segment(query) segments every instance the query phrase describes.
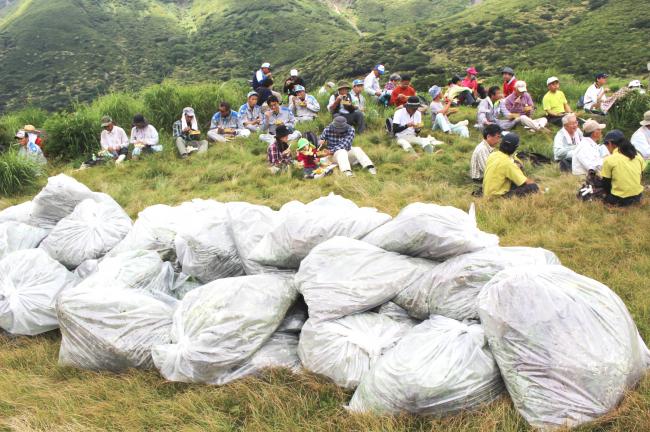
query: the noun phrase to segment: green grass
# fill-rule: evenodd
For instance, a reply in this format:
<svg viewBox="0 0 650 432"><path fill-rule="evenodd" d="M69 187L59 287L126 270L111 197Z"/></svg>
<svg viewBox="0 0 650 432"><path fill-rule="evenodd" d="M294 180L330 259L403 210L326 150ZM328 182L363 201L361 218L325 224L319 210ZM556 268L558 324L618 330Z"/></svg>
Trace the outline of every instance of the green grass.
<svg viewBox="0 0 650 432"><path fill-rule="evenodd" d="M473 131L470 139L433 134L444 141L439 153L410 158L381 129L381 118L389 113L378 109L371 122L371 130L355 142L365 149L380 171L376 178L358 170L355 179L336 175L317 181L302 181L300 170L274 177L266 170L265 145L255 138L212 146L205 157L192 156L189 160L177 159L169 133L163 129L164 152L116 167L104 166L77 172L73 163L54 165L50 173L66 172L93 189L112 195L133 218L145 207L158 203L175 204L195 198L211 198L223 201L243 200L277 208L294 198L306 202L334 191L362 205L376 207L393 215L410 202L434 202L466 209L475 202L480 228L500 235L502 245L538 246L553 250L566 266L609 285L626 303L643 337L650 341L650 300L646 292L650 273L649 204L625 210L609 209L598 203L581 203L574 198L580 179L562 174L553 166L527 169L547 193L518 200L478 199L471 196L473 187L468 175L470 154L480 137ZM56 366L59 338L56 332L41 337L11 339L0 335L0 429L80 431L96 430L339 431L525 431L530 430L506 397L479 410L445 418L352 416L343 409L351 395L324 379L307 374L294 375L278 370L220 387L167 383L154 372L131 371L120 375L86 372ZM619 410L601 421L577 430L626 432L650 430L650 379L645 380L627 396ZM521 133L524 148L551 154L552 135ZM25 193L0 200L0 208L31 198L39 189L33 186ZM301 130L317 130L331 119L324 112L315 122L301 125ZM462 109L456 120L474 117L474 110Z"/></svg>
<svg viewBox="0 0 650 432"><path fill-rule="evenodd" d="M0 154L0 195L15 195L24 192L38 183L38 177L44 172L38 163L28 158L22 157L15 150L11 150Z"/></svg>

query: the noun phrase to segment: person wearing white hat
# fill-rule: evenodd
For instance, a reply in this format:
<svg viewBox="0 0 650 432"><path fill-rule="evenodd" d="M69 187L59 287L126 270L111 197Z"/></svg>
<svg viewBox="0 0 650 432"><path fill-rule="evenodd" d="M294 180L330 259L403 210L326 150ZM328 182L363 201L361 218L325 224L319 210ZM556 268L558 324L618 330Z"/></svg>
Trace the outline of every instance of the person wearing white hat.
<svg viewBox="0 0 650 432"><path fill-rule="evenodd" d="M583 127L583 132L584 136L574 151L572 161L572 174L578 176L583 176L592 172L598 176L602 168L604 158L609 156L609 152L605 146L598 143L602 137L602 132L607 126L591 119L586 121Z"/></svg>
<svg viewBox="0 0 650 432"><path fill-rule="evenodd" d="M632 135L631 140L632 144L642 156L646 160L650 160L650 111L645 111L643 119L640 123L641 127Z"/></svg>
<svg viewBox="0 0 650 432"><path fill-rule="evenodd" d="M543 99L543 108L546 113L546 117L549 122L557 126L562 126L562 118L567 114L572 112L565 95L560 89L560 83L559 78L552 76L547 79L547 86L548 90Z"/></svg>
<svg viewBox="0 0 650 432"><path fill-rule="evenodd" d="M291 96L296 94L295 90L295 86L301 86L306 89L306 85L304 80L299 74L298 69L292 69L290 72L290 76L285 81L283 88L283 93Z"/></svg>
<svg viewBox="0 0 650 432"><path fill-rule="evenodd" d="M381 64L377 64L373 69L366 77L364 81L364 88L366 93L376 98L377 99L382 96L383 93L379 81L379 77L385 73L385 67Z"/></svg>
<svg viewBox="0 0 650 432"><path fill-rule="evenodd" d="M23 130L21 130L16 133L15 138L20 146L18 153L21 156L32 159L40 164L46 164L47 161L42 152L41 148L34 143L30 141L28 133Z"/></svg>
<svg viewBox="0 0 650 432"><path fill-rule="evenodd" d="M270 63L266 62L261 65L259 70L254 73L251 85L256 92L259 87L263 86L265 81L272 78L271 67Z"/></svg>
<svg viewBox="0 0 650 432"><path fill-rule="evenodd" d="M252 132L257 132L260 128L261 124L263 120L261 111L261 107L257 104L259 95L253 91L248 93L247 98L247 102L242 105L239 110L239 115L242 121L244 127Z"/></svg>
<svg viewBox="0 0 650 432"><path fill-rule="evenodd" d="M301 85L295 85L293 89L295 96L289 96L289 108L293 113L297 122L313 121L320 111L320 105L314 96L307 94L304 87Z"/></svg>
<svg viewBox="0 0 650 432"><path fill-rule="evenodd" d="M531 131L536 132L541 130L545 130L548 121L545 117L537 119L530 118L535 111L535 106L532 98L527 91L527 85L525 81L516 81L514 88L514 92L512 93L502 101L503 106L502 110L505 115L512 120L519 119L519 123Z"/></svg>
<svg viewBox="0 0 650 432"><path fill-rule="evenodd" d="M446 98L444 105L441 101L442 97L442 91L441 87L434 85L429 89L429 93L432 98L430 106L432 126L432 130L440 129L445 133L458 135L465 138L469 138L469 131L467 125L469 121L465 120L455 124L451 123L448 116L457 112L459 109L451 107L452 101Z"/></svg>
<svg viewBox="0 0 650 432"><path fill-rule="evenodd" d="M195 151L200 154L208 151L208 144L207 140L201 140L201 134L193 107L184 108L180 119L173 124L173 136L180 156L184 159L188 157L190 153Z"/></svg>

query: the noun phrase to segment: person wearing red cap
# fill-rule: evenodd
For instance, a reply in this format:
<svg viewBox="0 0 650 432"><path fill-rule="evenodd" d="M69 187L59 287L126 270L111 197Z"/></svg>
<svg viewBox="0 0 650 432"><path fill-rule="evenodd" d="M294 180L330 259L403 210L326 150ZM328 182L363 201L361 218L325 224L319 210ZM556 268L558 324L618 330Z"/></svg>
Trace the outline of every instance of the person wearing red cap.
<svg viewBox="0 0 650 432"><path fill-rule="evenodd" d="M484 99L487 95L486 89L482 86L483 80L478 80L477 78L478 72L476 68L472 66L466 70L466 75L461 84L462 87L466 87L472 90L473 96L476 99Z"/></svg>

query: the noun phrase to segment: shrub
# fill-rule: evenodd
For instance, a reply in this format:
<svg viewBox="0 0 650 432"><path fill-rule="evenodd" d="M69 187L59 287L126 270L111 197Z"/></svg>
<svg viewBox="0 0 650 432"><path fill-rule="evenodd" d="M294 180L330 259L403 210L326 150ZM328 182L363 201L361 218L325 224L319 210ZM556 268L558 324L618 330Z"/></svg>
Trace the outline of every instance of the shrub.
<svg viewBox="0 0 650 432"><path fill-rule="evenodd" d="M619 129L623 131L627 134L631 134L639 128L639 121L643 119L644 113L650 109L650 95L636 92L631 92L624 97L618 100L608 112L609 121L608 125L610 129Z"/></svg>
<svg viewBox="0 0 650 432"><path fill-rule="evenodd" d="M45 128L48 132L48 140L46 148L49 157L53 157L66 160L73 160L87 157L93 152L99 149L101 126L100 124L101 116L97 111L91 109L87 106L79 106L76 112L72 113L61 113L55 114L48 119L45 124Z"/></svg>
<svg viewBox="0 0 650 432"><path fill-rule="evenodd" d="M8 196L17 194L36 184L39 176L43 173L41 166L32 159L21 156L16 152L12 150L0 154L0 195Z"/></svg>
<svg viewBox="0 0 650 432"><path fill-rule="evenodd" d="M15 133L26 124L30 124L35 126L38 128L42 128L47 118L47 112L39 108L26 108L10 115L6 115L0 118L0 148L9 148L14 141Z"/></svg>
<svg viewBox="0 0 650 432"><path fill-rule="evenodd" d="M100 117L105 115L109 115L113 119L115 123L123 127L128 134L131 127L133 116L137 113L141 113L146 115L145 110L145 103L140 99L136 99L133 95L122 93L114 93L99 98L92 103L91 108Z"/></svg>

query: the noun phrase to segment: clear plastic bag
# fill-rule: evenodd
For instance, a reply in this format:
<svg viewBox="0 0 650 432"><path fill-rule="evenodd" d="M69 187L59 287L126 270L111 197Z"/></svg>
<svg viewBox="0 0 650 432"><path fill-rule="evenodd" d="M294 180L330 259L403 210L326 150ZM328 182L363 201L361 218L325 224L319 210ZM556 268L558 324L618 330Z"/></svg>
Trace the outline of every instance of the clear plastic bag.
<svg viewBox="0 0 650 432"><path fill-rule="evenodd" d="M637 384L646 371L646 349L640 338L636 327L625 305L617 295L604 285L558 265L514 267L500 272L483 289L478 297L479 313L489 343L515 407L532 426L547 430L565 427L573 427L595 419L615 408L622 399L626 391Z"/></svg>
<svg viewBox="0 0 650 432"><path fill-rule="evenodd" d="M32 201L28 201L20 204L16 205L6 208L0 212L0 223L5 222L17 222L27 224L29 225L31 221Z"/></svg>
<svg viewBox="0 0 650 432"><path fill-rule="evenodd" d="M64 174L60 174L49 178L47 184L34 198L31 213L30 224L36 226L46 229L53 229L58 222L73 212L76 206L82 201L86 199L92 199L94 194L90 189L73 178Z"/></svg>
<svg viewBox="0 0 650 432"><path fill-rule="evenodd" d="M172 381L218 384L224 382L233 368L241 366L269 339L279 326L297 296L292 277L280 275L258 275L217 280L190 292L184 297L175 313L172 334L172 343L154 346L153 357L156 367L165 378Z"/></svg>
<svg viewBox="0 0 650 432"><path fill-rule="evenodd" d="M306 322L301 331L298 354L305 369L332 379L336 384L347 389L355 389L364 375L383 353L397 343L411 326L393 320L386 316L371 312L367 312L329 321L317 321L310 319Z"/></svg>
<svg viewBox="0 0 650 432"><path fill-rule="evenodd" d="M0 222L0 259L15 251L36 248L47 235L48 231L40 228L13 221Z"/></svg>
<svg viewBox="0 0 650 432"><path fill-rule="evenodd" d="M13 252L0 260L0 327L11 334L32 336L59 328L55 310L55 298L63 290L74 286L79 282L76 276L59 263L53 259L44 251L40 249L29 249Z"/></svg>
<svg viewBox="0 0 650 432"><path fill-rule="evenodd" d="M374 412L386 414L397 414L405 412L424 415L442 415L469 409L494 400L503 392L503 384L495 361L489 350L482 328L476 323L464 323L440 316L436 316L410 329L395 346L386 352L363 378L349 405L351 410L357 412Z"/></svg>
<svg viewBox="0 0 650 432"><path fill-rule="evenodd" d="M265 264L279 267L296 269L313 248L327 240L337 236L341 236L358 239L390 220L391 216L379 212L373 208L359 208L351 201L330 193L328 197L320 198L306 205L295 202L288 203L279 211L283 216L279 224L266 234L251 253L250 259Z"/></svg>
<svg viewBox="0 0 650 432"><path fill-rule="evenodd" d="M432 204L415 203L407 206L391 221L379 227L367 235L363 240L374 245L386 250L406 255L434 260L443 260L459 255L476 251L487 247L498 246L499 240L497 236L480 231L473 216L457 208Z"/></svg>
<svg viewBox="0 0 650 432"><path fill-rule="evenodd" d="M132 221L120 206L113 199L96 201L92 199L88 199L79 203L72 213L60 220L41 245L52 257L70 269L74 269L87 260L101 258L120 242L132 228Z"/></svg>

